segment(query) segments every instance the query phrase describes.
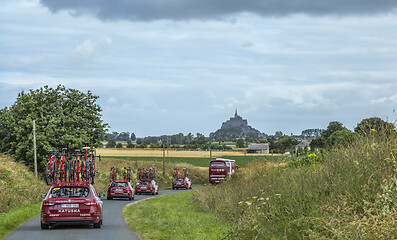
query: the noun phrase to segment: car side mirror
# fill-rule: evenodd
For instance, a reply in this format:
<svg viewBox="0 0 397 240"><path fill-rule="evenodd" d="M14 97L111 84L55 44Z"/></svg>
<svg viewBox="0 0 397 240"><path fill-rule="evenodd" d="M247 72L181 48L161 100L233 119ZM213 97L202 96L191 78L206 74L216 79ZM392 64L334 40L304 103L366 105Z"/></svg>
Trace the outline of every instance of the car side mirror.
<svg viewBox="0 0 397 240"><path fill-rule="evenodd" d="M47 194L45 193L44 193L40 196L43 198L45 198Z"/></svg>
<svg viewBox="0 0 397 240"><path fill-rule="evenodd" d="M105 197L105 194L103 193L99 193L99 197Z"/></svg>

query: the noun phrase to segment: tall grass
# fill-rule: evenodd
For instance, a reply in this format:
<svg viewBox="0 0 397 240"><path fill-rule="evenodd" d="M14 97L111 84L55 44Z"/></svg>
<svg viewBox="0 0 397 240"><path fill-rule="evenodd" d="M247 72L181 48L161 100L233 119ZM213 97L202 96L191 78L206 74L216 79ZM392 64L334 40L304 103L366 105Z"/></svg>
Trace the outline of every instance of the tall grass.
<svg viewBox="0 0 397 240"><path fill-rule="evenodd" d="M291 239L393 239L397 234L397 215L396 138L378 133L357 138L350 146L335 148L325 153L322 159L300 165L295 164L275 167L263 161L258 161L251 164L246 171L235 176L229 181L217 186L204 188L194 196L194 202L204 210L211 211L230 219L236 229L227 236L233 239L278 239L282 238Z"/></svg>
<svg viewBox="0 0 397 240"><path fill-rule="evenodd" d="M21 163L16 162L9 156L0 154L0 213L4 213L9 211L9 210L20 206L26 204L38 203L43 199L39 196L48 191L48 187L42 180L36 181L34 174L31 172L27 166Z"/></svg>

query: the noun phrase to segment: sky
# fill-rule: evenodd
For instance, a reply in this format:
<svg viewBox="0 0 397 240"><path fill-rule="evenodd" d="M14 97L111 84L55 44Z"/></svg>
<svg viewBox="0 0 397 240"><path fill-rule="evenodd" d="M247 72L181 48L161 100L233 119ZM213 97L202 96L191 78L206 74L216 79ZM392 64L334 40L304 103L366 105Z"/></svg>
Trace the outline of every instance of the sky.
<svg viewBox="0 0 397 240"><path fill-rule="evenodd" d="M253 127L269 135L281 130L285 134L300 134L302 130L313 128L325 129L330 121L338 121L351 130L363 119L376 116L390 122L396 121L397 93L397 1L393 0L315 0L115 0L0 0L0 108L9 107L14 103L19 92L47 86L55 87L59 84L85 92L89 90L100 97L97 102L102 108L102 120L110 125L110 132L132 131L139 137L181 133L201 133L206 135L219 129L222 123L234 115L235 109Z"/></svg>

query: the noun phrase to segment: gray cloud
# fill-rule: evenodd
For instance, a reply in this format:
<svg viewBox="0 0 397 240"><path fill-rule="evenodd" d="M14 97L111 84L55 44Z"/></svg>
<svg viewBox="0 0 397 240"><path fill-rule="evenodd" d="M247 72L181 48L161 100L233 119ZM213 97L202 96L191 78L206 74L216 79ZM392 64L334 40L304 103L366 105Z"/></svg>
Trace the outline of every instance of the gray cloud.
<svg viewBox="0 0 397 240"><path fill-rule="evenodd" d="M41 0L41 4L47 7L50 11L55 12L66 10L71 14L76 16L83 15L93 15L102 20L119 20L142 21L149 21L165 19L172 20L213 19L221 18L229 15L247 12L258 14L264 16L284 16L292 14L327 15L371 14L393 11L397 6L397 1L393 0L306 0L199 0L115 0L111 1L105 0Z"/></svg>

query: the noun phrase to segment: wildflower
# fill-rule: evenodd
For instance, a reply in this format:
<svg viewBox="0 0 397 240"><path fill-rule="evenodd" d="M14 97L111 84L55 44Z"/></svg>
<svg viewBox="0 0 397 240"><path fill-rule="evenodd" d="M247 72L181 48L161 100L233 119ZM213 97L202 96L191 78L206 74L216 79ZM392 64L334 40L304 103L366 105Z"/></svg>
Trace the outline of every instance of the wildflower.
<svg viewBox="0 0 397 240"><path fill-rule="evenodd" d="M251 198L256 199L259 197L255 196Z"/></svg>
<svg viewBox="0 0 397 240"><path fill-rule="evenodd" d="M267 197L266 200L269 201L269 197ZM280 194L280 196L281 196L281 195Z"/></svg>
<svg viewBox="0 0 397 240"><path fill-rule="evenodd" d="M243 203L241 200L240 202L238 202L239 205Z"/></svg>
<svg viewBox="0 0 397 240"><path fill-rule="evenodd" d="M262 197L257 200L262 201L265 199Z"/></svg>
<svg viewBox="0 0 397 240"><path fill-rule="evenodd" d="M376 132L376 129L370 129L370 131Z"/></svg>
<svg viewBox="0 0 397 240"><path fill-rule="evenodd" d="M262 202L261 205L265 205L266 203L267 202Z"/></svg>
<svg viewBox="0 0 397 240"><path fill-rule="evenodd" d="M276 197L281 197L281 194L275 194Z"/></svg>
<svg viewBox="0 0 397 240"><path fill-rule="evenodd" d="M244 202L249 206L253 204L252 203L248 201Z"/></svg>

